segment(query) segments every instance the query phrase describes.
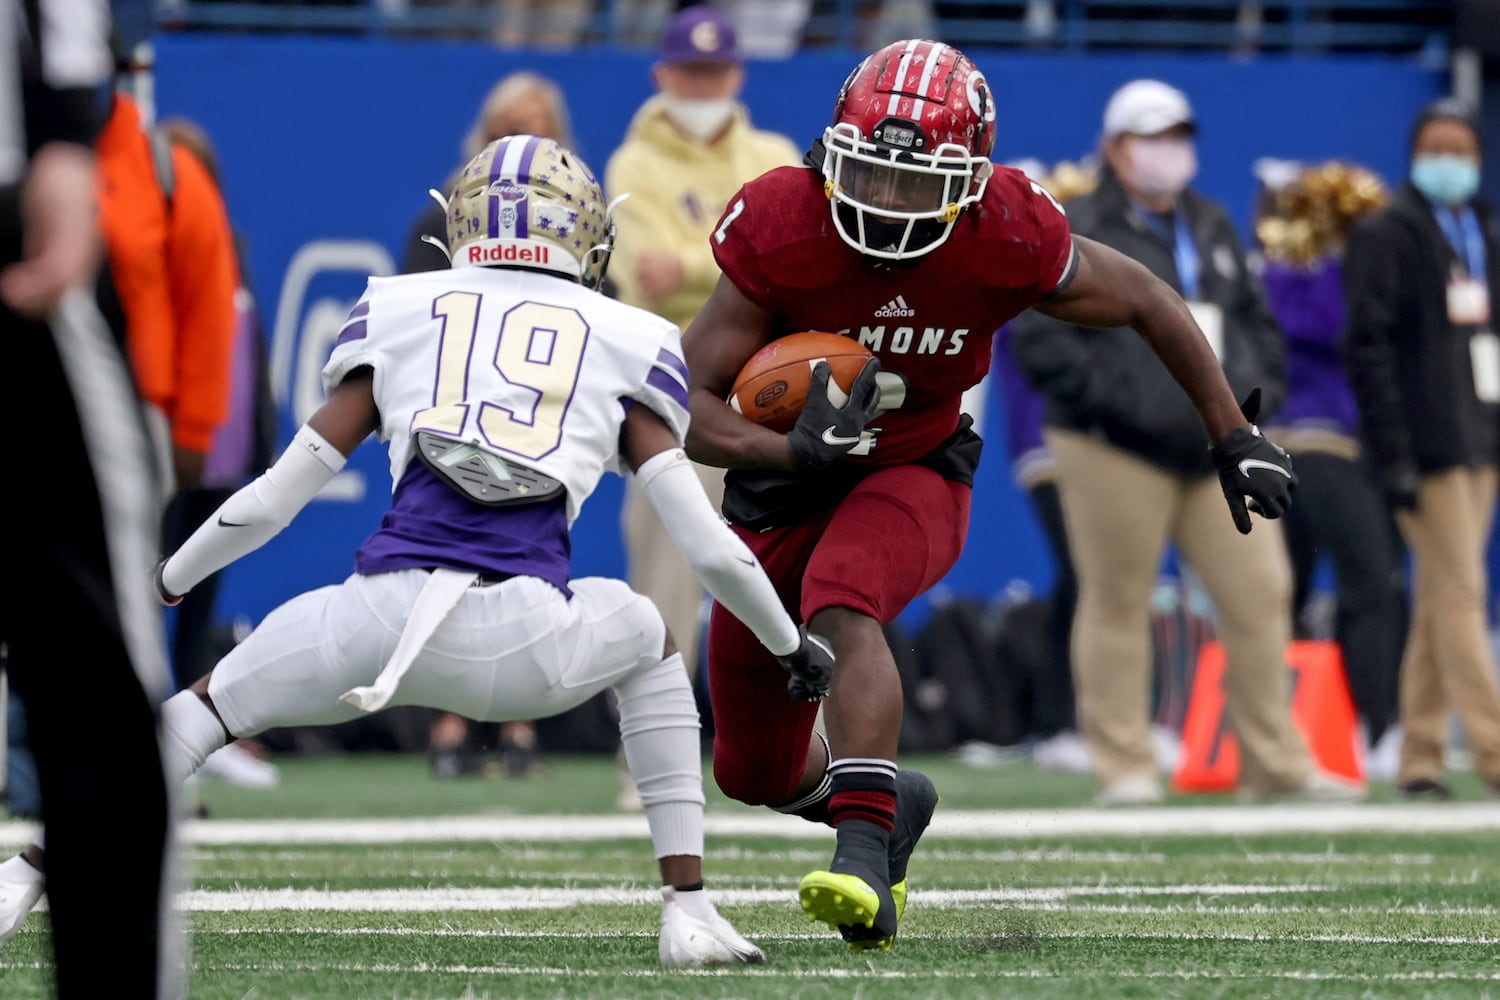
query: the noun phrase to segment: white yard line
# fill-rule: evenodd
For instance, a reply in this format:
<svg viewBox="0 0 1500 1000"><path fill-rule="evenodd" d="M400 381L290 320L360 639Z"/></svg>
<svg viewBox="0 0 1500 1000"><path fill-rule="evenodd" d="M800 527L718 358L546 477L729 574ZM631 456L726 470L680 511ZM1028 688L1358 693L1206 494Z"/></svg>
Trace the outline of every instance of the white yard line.
<svg viewBox="0 0 1500 1000"><path fill-rule="evenodd" d="M1477 803L1313 806L1170 806L1130 809L939 810L926 838L1005 839L1098 836L1245 835L1288 833L1465 833L1500 830L1500 803ZM360 844L495 841L591 841L648 836L645 816L634 814L593 815L471 816L383 819L192 820L182 825L182 839L192 845L245 844ZM747 836L796 839L824 839L828 832L792 816L749 810L709 814L704 822L708 836ZM35 833L34 823L0 823L0 845L17 846Z"/></svg>
<svg viewBox="0 0 1500 1000"><path fill-rule="evenodd" d="M659 889L623 886L605 887L467 887L342 890L278 888L274 889L190 890L178 895L179 907L196 912L319 911L400 913L558 909L578 906L659 904ZM1334 886L1304 885L1185 884L1169 886L1085 886L914 890L911 904L937 908L961 908L999 904L1058 903L1080 898L1144 898L1184 896L1203 898L1292 895L1333 891ZM790 888L716 889L714 901L723 906L789 902L793 896Z"/></svg>

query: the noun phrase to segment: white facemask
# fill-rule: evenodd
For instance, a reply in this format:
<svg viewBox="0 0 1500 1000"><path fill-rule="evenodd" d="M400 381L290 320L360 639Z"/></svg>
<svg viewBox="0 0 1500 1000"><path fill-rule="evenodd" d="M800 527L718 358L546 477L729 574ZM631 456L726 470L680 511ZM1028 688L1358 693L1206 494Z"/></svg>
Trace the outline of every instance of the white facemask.
<svg viewBox="0 0 1500 1000"><path fill-rule="evenodd" d="M717 136L733 117L737 104L733 97L713 99L687 99L666 95L665 100L665 112L677 126L689 135L701 142L707 142Z"/></svg>
<svg viewBox="0 0 1500 1000"><path fill-rule="evenodd" d="M1146 138L1135 140L1129 148L1124 179L1128 186L1144 195L1154 197L1175 196L1185 190L1196 174L1198 167L1195 148L1192 142L1178 138Z"/></svg>

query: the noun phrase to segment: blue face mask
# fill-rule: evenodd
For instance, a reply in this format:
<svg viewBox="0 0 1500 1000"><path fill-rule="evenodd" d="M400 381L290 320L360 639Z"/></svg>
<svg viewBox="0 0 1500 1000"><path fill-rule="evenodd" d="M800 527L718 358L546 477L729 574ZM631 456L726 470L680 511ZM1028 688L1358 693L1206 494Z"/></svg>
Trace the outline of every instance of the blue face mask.
<svg viewBox="0 0 1500 1000"><path fill-rule="evenodd" d="M1415 187L1430 200L1447 206L1457 206L1468 202L1478 191L1480 177L1478 164L1467 158L1449 155L1423 155L1413 161L1410 177Z"/></svg>

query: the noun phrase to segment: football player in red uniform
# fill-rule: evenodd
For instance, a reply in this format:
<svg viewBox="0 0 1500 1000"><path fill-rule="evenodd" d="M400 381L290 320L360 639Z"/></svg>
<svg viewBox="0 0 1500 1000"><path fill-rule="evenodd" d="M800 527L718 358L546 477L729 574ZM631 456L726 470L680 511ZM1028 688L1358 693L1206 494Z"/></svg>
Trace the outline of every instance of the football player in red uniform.
<svg viewBox="0 0 1500 1000"><path fill-rule="evenodd" d="M910 40L891 44L861 61L839 92L832 121L802 166L775 169L746 184L729 203L710 241L723 275L684 338L692 391L688 451L695 460L729 468L723 512L768 571L792 614L831 641L838 658L825 706L827 741L813 730L824 678L791 678L722 607L713 607L708 647L716 780L726 795L834 825L838 843L829 868L807 874L799 888L803 908L858 948L890 948L904 905L907 860L937 801L929 780L895 765L903 704L899 677L881 628L949 571L964 544L981 441L960 409L961 395L988 371L993 332L1029 306L1079 325L1134 327L1152 346L1201 413L1236 525L1250 531L1248 508L1273 519L1286 510L1295 481L1287 454L1253 427L1258 394L1239 407L1208 344L1177 292L1137 263L1108 247L1071 235L1063 210L1023 173L989 162L995 138L994 101L984 76L966 55L938 41ZM794 429L784 435L750 422L724 403L736 374L752 354L775 337L804 330L836 331L859 340L875 354L848 394L827 392L827 365L815 367L813 389Z"/></svg>

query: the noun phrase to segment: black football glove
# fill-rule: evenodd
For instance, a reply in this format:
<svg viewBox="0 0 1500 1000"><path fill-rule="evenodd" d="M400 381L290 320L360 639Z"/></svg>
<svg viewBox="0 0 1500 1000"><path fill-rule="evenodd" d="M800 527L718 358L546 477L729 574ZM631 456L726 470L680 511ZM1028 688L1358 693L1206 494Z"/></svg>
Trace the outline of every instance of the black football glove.
<svg viewBox="0 0 1500 1000"><path fill-rule="evenodd" d="M181 603L184 595L175 595L170 593L164 585L163 574L166 559L162 559L156 566L152 576L154 594L164 606L172 607Z"/></svg>
<svg viewBox="0 0 1500 1000"><path fill-rule="evenodd" d="M834 654L826 639L808 632L804 626L799 626L800 645L790 654L776 658L791 677L788 683L788 695L793 702L817 702L827 696L835 664Z"/></svg>
<svg viewBox="0 0 1500 1000"><path fill-rule="evenodd" d="M787 438L795 461L799 468L819 469L848 453L875 431L867 432L864 426L877 414L880 395L876 375L880 370L880 360L871 357L856 377L843 406L836 406L828 396L831 368L827 362L819 362L814 368L806 402Z"/></svg>
<svg viewBox="0 0 1500 1000"><path fill-rule="evenodd" d="M1241 411L1251 424L1249 428L1237 428L1210 449L1237 530L1247 535L1252 529L1250 510L1270 519L1278 518L1290 507L1297 480L1292 468L1292 460L1286 451L1262 435L1253 422L1259 410L1260 390L1257 386L1241 405Z"/></svg>

